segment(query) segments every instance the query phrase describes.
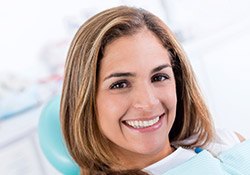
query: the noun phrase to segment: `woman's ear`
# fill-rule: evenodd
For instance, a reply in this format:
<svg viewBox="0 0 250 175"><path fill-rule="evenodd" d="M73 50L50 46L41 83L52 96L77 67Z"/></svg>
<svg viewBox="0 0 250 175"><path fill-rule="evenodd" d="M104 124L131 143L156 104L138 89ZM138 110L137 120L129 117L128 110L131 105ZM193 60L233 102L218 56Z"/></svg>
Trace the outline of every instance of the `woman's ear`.
<svg viewBox="0 0 250 175"><path fill-rule="evenodd" d="M242 142L246 140L241 134L240 134L236 132L235 133L239 139L241 143Z"/></svg>

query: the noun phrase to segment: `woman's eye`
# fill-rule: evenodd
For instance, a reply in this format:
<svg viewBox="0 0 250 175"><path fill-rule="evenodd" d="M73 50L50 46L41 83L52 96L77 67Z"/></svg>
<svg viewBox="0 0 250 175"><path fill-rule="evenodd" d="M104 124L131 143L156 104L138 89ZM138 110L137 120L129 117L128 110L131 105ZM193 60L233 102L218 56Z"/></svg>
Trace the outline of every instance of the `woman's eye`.
<svg viewBox="0 0 250 175"><path fill-rule="evenodd" d="M110 89L120 89L128 87L129 83L128 85L128 82L124 81L120 81L120 82L113 83L110 87Z"/></svg>
<svg viewBox="0 0 250 175"><path fill-rule="evenodd" d="M169 77L169 76L165 74L158 74L154 76L153 76L151 80L151 82L156 82L163 81L170 78Z"/></svg>

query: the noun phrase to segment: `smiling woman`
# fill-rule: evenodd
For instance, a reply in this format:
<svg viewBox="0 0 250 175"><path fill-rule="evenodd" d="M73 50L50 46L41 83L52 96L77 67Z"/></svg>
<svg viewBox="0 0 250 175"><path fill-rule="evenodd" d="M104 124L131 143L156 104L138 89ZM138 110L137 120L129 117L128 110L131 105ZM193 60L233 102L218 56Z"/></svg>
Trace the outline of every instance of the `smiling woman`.
<svg viewBox="0 0 250 175"><path fill-rule="evenodd" d="M162 159L166 154L170 154L172 150L169 142L168 135L173 124L175 116L177 101L174 74L171 66L171 61L167 50L162 45L156 36L146 28L142 28L136 33L130 36L121 37L106 46L103 57L100 61L98 86L97 95L97 118L101 131L113 144L109 145L116 154L122 163L122 167L133 168L142 168L152 163L152 160Z"/></svg>
<svg viewBox="0 0 250 175"><path fill-rule="evenodd" d="M190 64L181 47L167 26L157 17L146 10L123 6L106 10L96 15L83 24L73 39L67 58L61 103L61 120L65 139L69 152L80 167L81 173L89 175L98 174L134 175L145 174L166 174L174 168L177 168L197 155L192 148L201 147L208 150L213 154L222 152L236 143L240 142L236 135L229 131L214 132L210 115L199 90Z"/></svg>

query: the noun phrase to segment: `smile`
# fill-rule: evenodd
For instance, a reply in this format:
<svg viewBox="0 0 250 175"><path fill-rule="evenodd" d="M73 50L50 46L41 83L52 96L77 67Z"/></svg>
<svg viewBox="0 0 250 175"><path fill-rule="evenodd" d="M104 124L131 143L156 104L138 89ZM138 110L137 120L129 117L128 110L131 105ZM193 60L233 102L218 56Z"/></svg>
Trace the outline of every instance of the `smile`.
<svg viewBox="0 0 250 175"><path fill-rule="evenodd" d="M157 123L160 119L163 115L164 116L165 113L163 113L163 114L152 119L148 120L132 120L124 121L124 123L136 129L141 128L145 128L150 127Z"/></svg>

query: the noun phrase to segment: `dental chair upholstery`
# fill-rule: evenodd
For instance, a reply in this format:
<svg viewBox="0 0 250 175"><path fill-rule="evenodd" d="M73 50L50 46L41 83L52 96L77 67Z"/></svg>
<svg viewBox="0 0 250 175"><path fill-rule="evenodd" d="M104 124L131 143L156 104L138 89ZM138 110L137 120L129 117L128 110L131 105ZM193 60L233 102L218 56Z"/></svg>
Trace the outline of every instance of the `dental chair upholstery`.
<svg viewBox="0 0 250 175"><path fill-rule="evenodd" d="M49 162L59 171L63 174L66 175L79 175L80 173L79 167L77 165L73 160L70 155L65 145L61 130L60 123L59 111L60 107L60 96L56 96L50 101L45 106L42 111L39 121L38 128L38 133L39 141L42 151Z"/></svg>

